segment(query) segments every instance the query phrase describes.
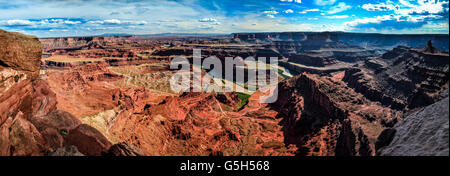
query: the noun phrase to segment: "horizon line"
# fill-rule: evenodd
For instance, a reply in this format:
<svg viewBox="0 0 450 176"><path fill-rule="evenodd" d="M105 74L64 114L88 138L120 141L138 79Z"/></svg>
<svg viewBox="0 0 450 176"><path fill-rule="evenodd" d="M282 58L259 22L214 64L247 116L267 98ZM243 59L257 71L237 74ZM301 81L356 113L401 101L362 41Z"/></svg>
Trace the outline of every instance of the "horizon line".
<svg viewBox="0 0 450 176"><path fill-rule="evenodd" d="M172 32L166 33L160 33L138 34L131 34L125 33L121 34L121 33L114 34L104 33L106 34L89 35L67 36L44 37L41 37L35 36L41 39L56 38L61 38L82 37L106 37L111 36L109 37L116 36L137 36L166 35L183 36L183 35L187 36L192 35L208 35L212 36L217 35L223 36L227 35L242 34L254 34L275 33L346 33L359 34L380 35L449 35L449 33L395 33L388 33L366 32L360 32L340 31L282 31L278 32L243 32L221 33L170 33Z"/></svg>

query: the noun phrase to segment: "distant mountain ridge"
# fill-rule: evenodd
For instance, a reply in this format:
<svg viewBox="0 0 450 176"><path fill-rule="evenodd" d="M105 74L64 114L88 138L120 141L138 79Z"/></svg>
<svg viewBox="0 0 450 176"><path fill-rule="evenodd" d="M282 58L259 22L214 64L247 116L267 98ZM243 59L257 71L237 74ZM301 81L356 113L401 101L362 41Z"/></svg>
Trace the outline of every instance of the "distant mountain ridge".
<svg viewBox="0 0 450 176"><path fill-rule="evenodd" d="M315 39L322 39L330 41L341 41L353 45L365 47L373 47L384 48L388 50L392 49L399 45L404 46L409 46L415 48L422 48L424 43L430 40L433 42L434 47L442 51L449 52L449 39L448 41L449 34L391 34L369 33L334 32L258 32L256 33L233 33L229 34L217 33L170 33L148 34L109 33L99 35L85 36L57 37L47 37L41 39L62 38L98 37L144 37L200 37L229 36L233 39L245 42L260 42L283 41L301 41L306 40L309 36Z"/></svg>
<svg viewBox="0 0 450 176"><path fill-rule="evenodd" d="M399 45L408 46L415 48L422 48L424 43L431 40L436 48L442 51L449 51L449 45L448 34L391 34L369 33L361 33L339 32L266 32L259 33L233 33L233 39L247 42L282 41L301 41L305 40L309 37L329 39L329 41L341 41L349 44L367 47L381 47L391 49Z"/></svg>

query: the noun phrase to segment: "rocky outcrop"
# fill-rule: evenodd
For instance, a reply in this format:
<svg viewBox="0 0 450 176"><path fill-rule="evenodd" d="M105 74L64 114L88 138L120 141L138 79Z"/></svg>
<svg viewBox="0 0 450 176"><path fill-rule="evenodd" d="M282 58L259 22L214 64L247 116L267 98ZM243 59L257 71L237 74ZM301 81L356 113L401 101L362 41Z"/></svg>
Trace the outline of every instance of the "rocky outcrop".
<svg viewBox="0 0 450 176"><path fill-rule="evenodd" d="M120 89L107 82L119 80L123 78L123 76L110 72L107 68L107 64L100 64L92 63L72 68L64 72L53 72L48 74L48 78L46 81L50 84L50 89L55 92L57 101L57 108L61 110L66 111L72 114L76 117L82 117L96 114L102 111L113 109L118 104L112 100L113 95Z"/></svg>
<svg viewBox="0 0 450 176"><path fill-rule="evenodd" d="M83 150L83 154L92 155L97 155L98 150L104 152L108 151L110 144L101 133L91 127L83 126L79 120L71 114L57 109L57 97L45 80L38 78L42 48L37 38L16 33L11 33L0 30L0 142L0 155L23 156L39 156L56 151L59 149L69 145L75 145L80 146ZM109 79L109 75L99 76L84 78L87 79ZM90 142L93 142L94 149L85 150L86 145L82 145ZM95 147L96 142L102 145L100 147ZM69 132L73 133L71 136Z"/></svg>
<svg viewBox="0 0 450 176"><path fill-rule="evenodd" d="M432 41L430 39L427 43L426 47L419 51L427 53L431 53L435 54L440 53L440 51L432 45Z"/></svg>
<svg viewBox="0 0 450 176"><path fill-rule="evenodd" d="M64 146L66 147L58 148L56 151L48 153L47 156L85 156L85 155L79 152L76 146Z"/></svg>
<svg viewBox="0 0 450 176"><path fill-rule="evenodd" d="M400 46L384 54L379 58L373 58L368 60L362 65L356 68L346 71L345 75L343 79L348 85L364 95L372 101L378 101L387 106L400 110L405 110L423 107L431 104L437 101L441 92L448 88L449 72L449 57L448 53L443 53L436 50L429 42L425 49L419 50L408 47Z"/></svg>
<svg viewBox="0 0 450 176"><path fill-rule="evenodd" d="M37 38L17 33L11 33L1 30L0 31L0 125L4 123L7 118L11 117L11 118L15 117L17 113L21 111L24 113L24 117L29 117L31 113L31 98L33 91L32 82L37 76L39 72L39 67L42 49Z"/></svg>
<svg viewBox="0 0 450 176"><path fill-rule="evenodd" d="M67 146L73 145L77 147L80 152L90 156L100 156L104 153L107 153L112 144L97 130L94 128L90 126L85 124L82 124L75 128L67 132L69 133L64 137L64 145Z"/></svg>
<svg viewBox="0 0 450 176"><path fill-rule="evenodd" d="M42 135L38 131L28 120L32 115L32 98L34 91L32 82L37 76L39 72L39 68L41 51L41 47L37 38L17 33L10 33L0 29L0 130L0 155L38 155L41 151L46 149Z"/></svg>
<svg viewBox="0 0 450 176"><path fill-rule="evenodd" d="M107 153L104 155L111 156L145 156L145 154L139 149L134 146L124 142L116 144L112 146L111 146Z"/></svg>
<svg viewBox="0 0 450 176"><path fill-rule="evenodd" d="M348 86L352 88L356 91L362 94L367 98L373 101L377 101L382 103L383 105L388 106L395 109L401 109L405 108L405 103L385 93L382 88L378 86L371 76L365 72L361 69L355 68L351 68L353 69L346 70L344 76L342 80L346 82Z"/></svg>
<svg viewBox="0 0 450 176"><path fill-rule="evenodd" d="M408 116L401 122L396 125L391 129L387 129L378 139L377 143L379 143L377 151L377 155L388 156L449 156L449 98L447 98L428 106Z"/></svg>
<svg viewBox="0 0 450 176"><path fill-rule="evenodd" d="M335 58L331 57L317 56L305 54L301 54L299 55L290 55L288 61L288 62L292 62L302 64L308 66L324 67L325 66L337 63L337 61Z"/></svg>
<svg viewBox="0 0 450 176"><path fill-rule="evenodd" d="M323 78L313 75L303 74L292 78L282 83L279 88L279 98L277 102L271 105L274 109L278 111L278 117L283 118L282 123L286 144L294 144L298 146L298 155L318 155L322 156L347 155L362 155L360 156L374 155L375 143L376 138L381 132L385 128L385 124L395 121L399 118L399 114L396 112L373 103L356 93L346 87L344 83L327 78Z"/></svg>
<svg viewBox="0 0 450 176"><path fill-rule="evenodd" d="M129 39L135 37L133 36L96 36L94 37L71 37L51 38L46 38L40 39L44 49L47 50L57 48L73 48L82 47L86 46L91 45L96 42L103 42L112 41L116 39Z"/></svg>
<svg viewBox="0 0 450 176"><path fill-rule="evenodd" d="M42 51L42 47L38 39L38 38L17 33L12 33L0 30L0 67L5 67L10 68L14 70L24 72L28 74L29 78L36 78L39 72L39 68Z"/></svg>
<svg viewBox="0 0 450 176"><path fill-rule="evenodd" d="M20 112L14 119L9 129L9 143L10 147L9 148L10 152L9 155L16 156L26 156L39 155L47 149L45 141L43 137L32 123L24 119Z"/></svg>
<svg viewBox="0 0 450 176"><path fill-rule="evenodd" d="M230 105L235 104L233 99L227 99L231 96L220 96L218 100L214 94L196 93L190 93L175 97L169 97L163 100L159 103L147 105L143 114L134 114L128 110L120 112L114 123L110 128L110 132L117 135L118 138L141 149L147 155L201 155L205 156L210 155L261 155L273 153L283 153L288 154L288 151L273 151L272 147L261 148L261 146L267 139L259 134L257 129L262 128L261 124L265 124L269 128L276 128L276 123L272 122L262 122L268 120L257 119L246 117L239 113L234 112L236 107ZM274 136L277 131L266 131L265 136ZM258 145L256 142L259 135L261 139ZM282 144L282 139L275 143ZM219 103L221 102L227 102L227 104ZM278 148L286 148L283 146Z"/></svg>

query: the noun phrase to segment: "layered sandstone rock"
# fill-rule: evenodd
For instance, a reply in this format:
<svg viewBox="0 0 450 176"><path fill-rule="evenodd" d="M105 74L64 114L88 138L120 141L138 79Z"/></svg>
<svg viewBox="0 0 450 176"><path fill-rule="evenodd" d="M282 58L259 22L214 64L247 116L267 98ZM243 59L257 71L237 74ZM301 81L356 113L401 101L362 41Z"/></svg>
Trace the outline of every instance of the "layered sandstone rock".
<svg viewBox="0 0 450 176"><path fill-rule="evenodd" d="M69 133L64 137L64 145L68 146L73 145L77 147L80 152L90 156L100 156L108 151L112 144L97 130L94 128L90 126L85 124L82 124L73 129L67 132Z"/></svg>
<svg viewBox="0 0 450 176"><path fill-rule="evenodd" d="M379 145L377 151L377 155L388 156L449 156L449 99L448 97L412 114L405 118L405 120L399 123L392 128L386 130L385 135L379 137L378 141Z"/></svg>
<svg viewBox="0 0 450 176"><path fill-rule="evenodd" d="M111 146L106 155L111 156L145 156L145 155L141 150L130 144L123 142L121 143L116 144L112 146Z"/></svg>
<svg viewBox="0 0 450 176"><path fill-rule="evenodd" d="M41 50L42 49L37 38L17 33L9 33L0 29L0 130L0 155L39 155L40 152L45 149L44 139L34 126L28 120L32 115L32 96L34 91L32 82L37 76L39 69Z"/></svg>
<svg viewBox="0 0 450 176"><path fill-rule="evenodd" d="M0 31L0 126L9 117L15 117L20 110L26 119L31 113L31 98L33 91L32 82L37 76L39 72L40 59L42 50L41 46L37 38L17 33L11 33L1 30Z"/></svg>
<svg viewBox="0 0 450 176"><path fill-rule="evenodd" d="M298 155L361 155L361 156L374 155L375 141L378 136L387 124L400 118L398 113L389 109L378 105L364 98L360 95L347 88L343 82L337 81L327 78L306 74L302 74L284 82L280 86L278 101L272 105L279 112L278 116L283 118L282 125L283 125L285 141L288 144L294 144L298 146Z"/></svg>
<svg viewBox="0 0 450 176"><path fill-rule="evenodd" d="M90 44L96 44L93 42L100 42L98 43L113 41L117 39L130 39L134 37L135 36L128 36L114 37L116 36L106 37L98 36L96 37L69 37L63 38L65 37L59 38L49 38L39 39L42 43L44 49L47 50L57 48L70 48L83 47Z"/></svg>
<svg viewBox="0 0 450 176"><path fill-rule="evenodd" d="M314 39L320 41L340 41L355 45L363 46L368 48L371 47L393 47L397 46L401 44L417 48L421 48L422 47L421 43L425 43L430 40L436 43L436 47L441 50L448 51L449 45L448 34L426 34L422 35L410 34L404 34L400 35L394 34L379 34L357 33L335 32L275 32L271 33L237 33L233 34L233 40L241 42L259 42L282 41L303 41L307 39Z"/></svg>
<svg viewBox="0 0 450 176"><path fill-rule="evenodd" d="M40 63L40 59L42 52L42 47L38 39L38 38L17 33L12 33L0 30L0 67L7 67L17 71L22 71L32 76L28 78L36 78L39 71Z"/></svg>
<svg viewBox="0 0 450 176"><path fill-rule="evenodd" d="M79 152L76 146L64 146L66 147L59 148L55 151L47 154L49 156L85 156L85 155Z"/></svg>
<svg viewBox="0 0 450 176"><path fill-rule="evenodd" d="M366 61L362 67L351 69L346 72L343 80L348 83L348 86L363 94L371 100L380 102L386 106L390 106L395 109L404 110L418 108L426 106L436 102L439 98L439 94L444 90L448 88L449 72L449 57L448 53L444 53L437 51L429 42L425 49L419 50L408 47L400 46L386 53L380 58L373 58Z"/></svg>
<svg viewBox="0 0 450 176"><path fill-rule="evenodd" d="M113 109L118 104L112 98L119 89L107 82L122 79L123 76L111 73L107 68L106 64L100 64L92 63L85 65L75 67L63 72L53 72L48 74L46 81L50 84L50 89L55 92L57 101L57 108L70 113L77 117L93 115L102 111Z"/></svg>
<svg viewBox="0 0 450 176"><path fill-rule="evenodd" d="M134 114L128 110L124 110L119 113L110 129L110 133L114 134L120 139L134 145L139 148L147 155L292 155L293 153L284 145L281 131L281 127L276 124L280 121L273 118L275 112L270 113L268 108L255 104L246 108L239 112L235 112L236 107L232 105L240 99L233 99L231 95L223 95L225 96L203 93L189 93L176 97L168 97L161 102L156 104L150 104L145 107L144 113ZM255 102L259 99L255 98L255 100L250 100Z"/></svg>
<svg viewBox="0 0 450 176"><path fill-rule="evenodd" d="M82 125L80 120L68 113L57 109L57 100L56 95L50 88L46 81L38 78L42 48L37 38L15 33L0 31L0 141L0 155L27 156L40 156L59 149L70 144L82 147L87 143L91 141L101 141L104 153L108 150L110 145L103 135L96 130ZM97 155L99 152L91 152L91 150L83 150L84 154L93 155ZM86 79L108 79L108 76L100 76ZM74 132L71 136L69 132Z"/></svg>

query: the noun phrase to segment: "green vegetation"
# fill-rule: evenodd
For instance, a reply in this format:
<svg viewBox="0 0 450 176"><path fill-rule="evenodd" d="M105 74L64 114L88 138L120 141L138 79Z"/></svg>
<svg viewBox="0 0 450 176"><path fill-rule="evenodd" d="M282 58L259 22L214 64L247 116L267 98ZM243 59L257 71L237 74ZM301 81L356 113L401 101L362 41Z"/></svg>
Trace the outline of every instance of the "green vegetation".
<svg viewBox="0 0 450 176"><path fill-rule="evenodd" d="M277 71L279 75L283 78L283 80L289 79L290 77L284 74L284 70L283 70L279 68L278 67Z"/></svg>
<svg viewBox="0 0 450 176"><path fill-rule="evenodd" d="M244 86L243 87L248 90L248 84L244 84Z"/></svg>
<svg viewBox="0 0 450 176"><path fill-rule="evenodd" d="M240 92L237 92L238 97L242 100L237 104L236 109L236 111L238 111L242 110L244 106L248 104L249 100L249 99L251 95Z"/></svg>
<svg viewBox="0 0 450 176"><path fill-rule="evenodd" d="M283 70L278 68L277 70L279 74L283 74L285 72Z"/></svg>
<svg viewBox="0 0 450 176"><path fill-rule="evenodd" d="M68 135L69 131L68 133L68 130L64 129L61 129L59 132L60 134L66 136L64 135Z"/></svg>

